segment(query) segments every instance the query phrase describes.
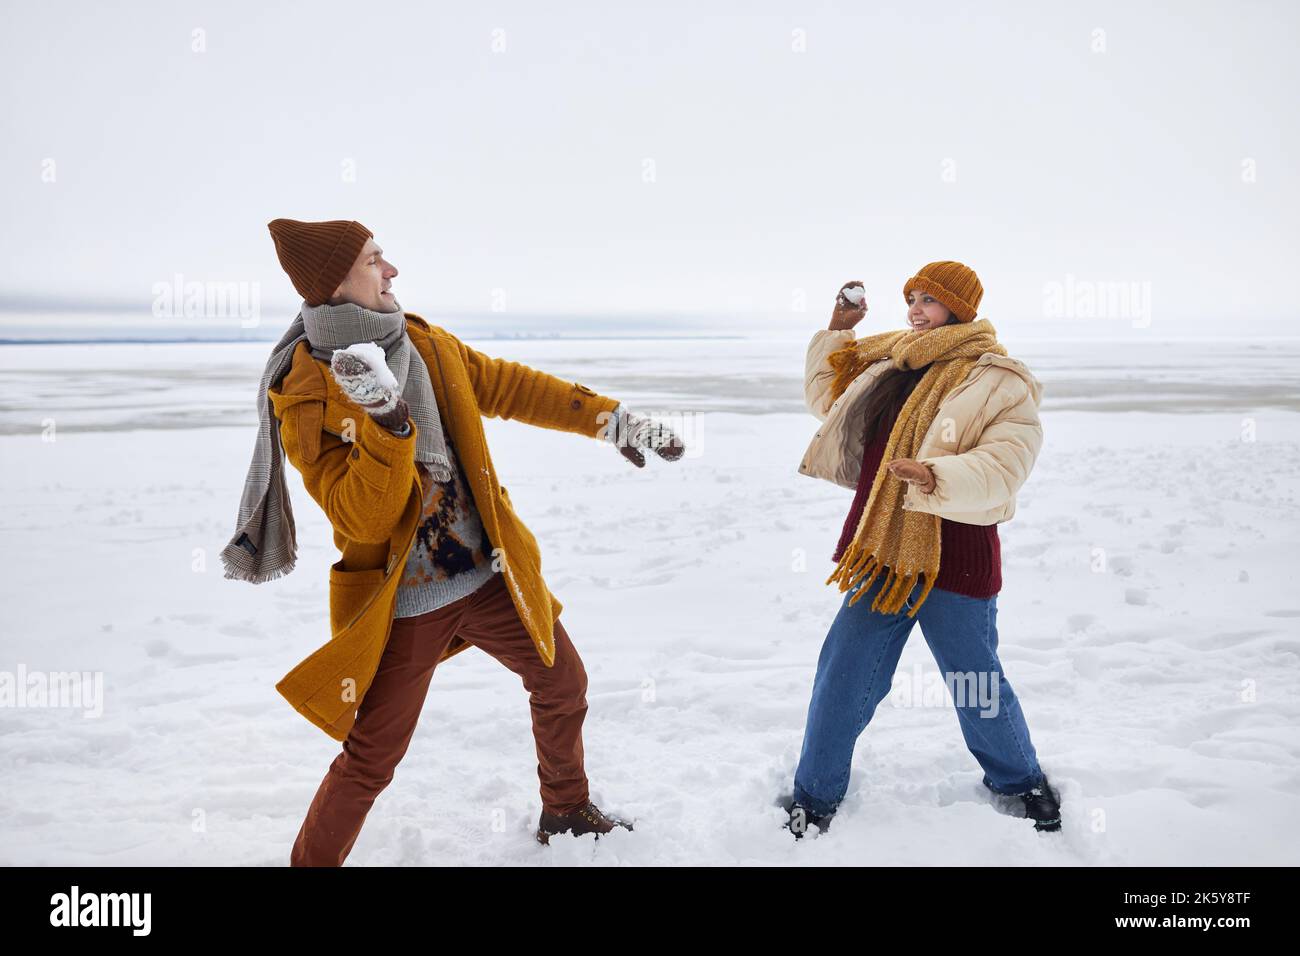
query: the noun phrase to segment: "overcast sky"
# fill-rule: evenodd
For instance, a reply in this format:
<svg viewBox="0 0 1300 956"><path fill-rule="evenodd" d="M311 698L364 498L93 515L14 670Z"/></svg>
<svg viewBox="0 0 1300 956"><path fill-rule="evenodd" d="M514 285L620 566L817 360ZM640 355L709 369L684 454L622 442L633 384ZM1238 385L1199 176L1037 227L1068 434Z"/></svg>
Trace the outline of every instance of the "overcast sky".
<svg viewBox="0 0 1300 956"><path fill-rule="evenodd" d="M501 3L5 3L0 59L4 90L0 159L0 297L150 304L156 282L260 282L263 310L298 304L274 257L268 219L357 219L369 226L401 273L394 286L404 307L428 315L505 307L509 313L773 315L807 328L822 320L841 281L862 277L878 321L902 321L902 282L928 260L959 259L977 270L987 291L979 312L1007 330L1130 322L1085 299L1113 282L1147 299L1150 327L1165 332L1296 331L1300 145L1296 117L1296 3L659 3L642 5Z"/></svg>

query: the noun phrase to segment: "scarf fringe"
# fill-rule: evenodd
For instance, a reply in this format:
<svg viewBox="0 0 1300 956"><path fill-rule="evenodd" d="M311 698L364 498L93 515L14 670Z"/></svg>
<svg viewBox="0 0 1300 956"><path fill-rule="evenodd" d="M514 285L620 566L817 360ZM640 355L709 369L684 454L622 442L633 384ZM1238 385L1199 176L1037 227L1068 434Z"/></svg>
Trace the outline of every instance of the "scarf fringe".
<svg viewBox="0 0 1300 956"><path fill-rule="evenodd" d="M223 552L221 557L224 568L224 578L231 580L241 580L253 584L260 584L275 580L292 572L296 566L297 554L292 555L281 566L255 571L247 570L231 559Z"/></svg>
<svg viewBox="0 0 1300 956"><path fill-rule="evenodd" d="M871 605L872 610L888 614L896 614L902 611L907 598L919 580L924 580L925 584L919 597L907 612L907 616L914 619L934 585L934 578L923 571L900 573L882 563L876 555L851 546L843 555L825 584L829 584L838 581L841 593L848 591L862 581L862 587L848 600L848 606L853 606L869 589L882 571L887 572L883 578L882 585Z"/></svg>

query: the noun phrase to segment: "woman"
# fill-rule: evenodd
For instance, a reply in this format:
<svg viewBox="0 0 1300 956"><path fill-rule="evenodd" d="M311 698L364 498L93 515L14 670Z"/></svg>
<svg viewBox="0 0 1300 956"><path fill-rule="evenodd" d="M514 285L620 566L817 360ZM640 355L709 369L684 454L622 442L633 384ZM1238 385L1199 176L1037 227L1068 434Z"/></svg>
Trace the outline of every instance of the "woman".
<svg viewBox="0 0 1300 956"><path fill-rule="evenodd" d="M996 596L1001 586L1001 557L996 525L1014 515L1016 493L1028 476L1041 447L1040 384L1022 363L1008 357L990 322L974 318L984 290L976 274L960 262L943 261L928 264L904 284L909 328L855 339L853 328L868 311L861 283L849 283L841 290L828 329L816 331L807 354L805 398L822 423L800 466L801 472L856 490L833 560L838 563L830 577L846 595L820 652L787 825L799 838L810 821L823 831L846 792L854 745L888 690L905 642L917 621L952 693L966 744L984 770L983 784L994 793L1018 797L1038 830L1059 830L1059 798L1041 771L1020 706L997 658Z"/></svg>

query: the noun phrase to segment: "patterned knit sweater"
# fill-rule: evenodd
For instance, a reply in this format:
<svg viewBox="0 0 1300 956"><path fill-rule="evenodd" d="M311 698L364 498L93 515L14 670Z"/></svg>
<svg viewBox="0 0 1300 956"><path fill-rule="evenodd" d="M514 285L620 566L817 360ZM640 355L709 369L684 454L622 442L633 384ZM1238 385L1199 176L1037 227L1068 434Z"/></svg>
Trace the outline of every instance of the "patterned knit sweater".
<svg viewBox="0 0 1300 956"><path fill-rule="evenodd" d="M394 618L412 617L437 609L475 591L498 573L492 566L493 546L486 533L451 439L448 434L445 438L454 476L450 482L431 481L421 462L417 464L422 484L430 488L419 529L399 583ZM401 437L410 433L409 421L393 433ZM612 421L617 421L624 408L620 402L612 411ZM620 435L611 428L605 436L612 444Z"/></svg>
<svg viewBox="0 0 1300 956"><path fill-rule="evenodd" d="M487 536L449 434L446 438L448 455L452 465L452 480L445 482L431 481L421 462L417 464L423 486L429 489L415 541L409 554L398 587L394 618L413 617L444 606L477 590L495 574L492 564L493 546ZM407 434L411 425L407 423L398 435Z"/></svg>
<svg viewBox="0 0 1300 956"><path fill-rule="evenodd" d="M1001 587L1001 564L1000 543L996 524L987 526L972 525L941 518L940 564L934 587L972 597L987 598L997 594ZM862 516L876 473L881 466L887 440L897 416L896 411L865 443L861 473L851 508L832 560L838 562L852 540Z"/></svg>

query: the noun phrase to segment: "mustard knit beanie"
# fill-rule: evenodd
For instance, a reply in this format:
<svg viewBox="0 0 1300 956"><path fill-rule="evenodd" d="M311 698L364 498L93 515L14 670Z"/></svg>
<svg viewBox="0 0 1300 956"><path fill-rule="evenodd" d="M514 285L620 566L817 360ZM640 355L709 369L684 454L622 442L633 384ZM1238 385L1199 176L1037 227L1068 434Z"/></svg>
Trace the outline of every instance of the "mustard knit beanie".
<svg viewBox="0 0 1300 956"><path fill-rule="evenodd" d="M905 300L910 292L915 289L930 295L945 305L959 321L963 323L973 321L983 294L982 284L975 272L960 262L950 261L938 261L927 264L905 283L903 292Z"/></svg>
<svg viewBox="0 0 1300 956"><path fill-rule="evenodd" d="M343 221L304 222L281 218L268 223L279 261L298 292L310 306L318 306L325 303L346 277L372 232L358 221Z"/></svg>

